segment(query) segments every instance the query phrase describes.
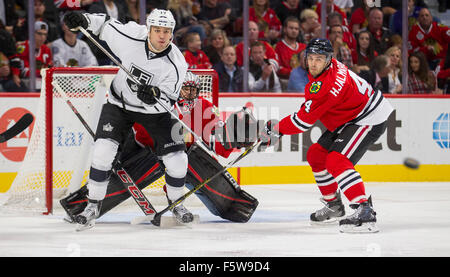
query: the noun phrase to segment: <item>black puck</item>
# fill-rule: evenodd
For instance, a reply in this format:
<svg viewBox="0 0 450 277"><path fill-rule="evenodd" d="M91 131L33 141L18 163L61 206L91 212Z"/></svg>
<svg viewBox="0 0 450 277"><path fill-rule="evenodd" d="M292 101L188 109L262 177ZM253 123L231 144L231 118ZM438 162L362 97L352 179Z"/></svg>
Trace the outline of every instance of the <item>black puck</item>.
<svg viewBox="0 0 450 277"><path fill-rule="evenodd" d="M405 166L412 169L418 169L420 165L419 161L415 160L417 159L409 158L405 158L403 163L404 163Z"/></svg>

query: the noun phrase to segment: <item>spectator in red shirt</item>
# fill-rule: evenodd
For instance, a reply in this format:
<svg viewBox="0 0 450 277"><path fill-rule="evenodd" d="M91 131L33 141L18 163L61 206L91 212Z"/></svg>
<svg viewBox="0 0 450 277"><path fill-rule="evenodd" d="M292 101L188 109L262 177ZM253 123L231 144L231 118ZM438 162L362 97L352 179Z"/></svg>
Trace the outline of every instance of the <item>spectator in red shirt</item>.
<svg viewBox="0 0 450 277"><path fill-rule="evenodd" d="M378 8L372 8L369 13L368 24L367 28L361 30L369 30L373 37L375 51L376 51L380 54L384 54L390 44L390 40L393 34L391 31L383 26L383 12Z"/></svg>
<svg viewBox="0 0 450 277"><path fill-rule="evenodd" d="M356 49L356 40L353 34L346 25L343 24L343 19L341 14L337 12L334 12L328 15L327 27L328 27L327 33L332 26L338 26L336 25L342 26L343 34L342 40L343 38L343 40L351 50Z"/></svg>
<svg viewBox="0 0 450 277"><path fill-rule="evenodd" d="M418 23L414 25L409 33L409 53L420 51L424 53L426 57L430 62L430 68L434 70L443 58L444 59L447 51L448 43L450 43L450 31L448 26L440 25L433 21L431 14L427 8L422 8L419 13Z"/></svg>
<svg viewBox="0 0 450 277"><path fill-rule="evenodd" d="M269 7L269 0L254 0L252 5L249 9L249 20L257 23L259 27L259 38L262 39L264 38L270 41L276 41L280 37L281 31L281 23L274 10Z"/></svg>
<svg viewBox="0 0 450 277"><path fill-rule="evenodd" d="M259 40L258 38L259 30L258 25L253 21L249 21L248 25L249 31L248 29L249 45L248 53L250 53L250 46L253 42L258 41L260 41L265 47L265 58L271 61L271 64L273 64L275 68L275 72L279 70L279 59L274 49L270 44L263 40ZM238 66L243 66L243 50L244 44L242 41L236 45L236 49L237 61Z"/></svg>
<svg viewBox="0 0 450 277"><path fill-rule="evenodd" d="M350 47L343 41L343 29L341 25L334 25L336 26L331 26L329 32L329 39L331 42L334 52L334 57L339 61L344 64L349 68L353 68L352 56Z"/></svg>
<svg viewBox="0 0 450 277"><path fill-rule="evenodd" d="M209 69L213 67L208 57L201 49L202 42L199 34L195 32L190 32L192 33L187 33L185 37L185 41L187 49L182 52L188 64L188 68L195 69Z"/></svg>
<svg viewBox="0 0 450 277"><path fill-rule="evenodd" d="M24 90L29 84L30 70L29 66L30 62L29 51L29 40L17 43L17 54L12 58L11 63L13 65L11 69L12 71L14 85L10 87L10 91L28 91ZM37 21L35 24L35 40L36 78L35 88L40 91L41 79L40 70L43 68L47 68L52 66L52 54L50 49L45 43L48 33L48 26L45 22Z"/></svg>
<svg viewBox="0 0 450 277"><path fill-rule="evenodd" d="M280 68L278 72L278 76L282 79L289 79L289 76L292 69L290 62L293 55L298 53L307 47L305 44L297 42L297 38L299 34L300 22L296 17L289 17L284 21L283 30L283 39L278 42L275 47L275 51L279 58L280 64Z"/></svg>
<svg viewBox="0 0 450 277"><path fill-rule="evenodd" d="M369 70L369 65L378 54L374 49L374 47L371 33L367 30L364 30L357 33L357 45L356 50L352 50L352 60L354 65L352 69L358 74L362 70Z"/></svg>
<svg viewBox="0 0 450 277"><path fill-rule="evenodd" d="M368 20L370 8L367 4L367 0L363 0L362 2L362 6L358 8L352 13L349 26L351 31L355 34L359 32L362 29L367 27L368 25Z"/></svg>
<svg viewBox="0 0 450 277"><path fill-rule="evenodd" d="M345 12L338 6L334 4L334 0L326 0L327 18L331 13L336 12L340 13L343 19L343 25L348 26L347 16ZM321 22L321 4L323 3L317 3L316 10L317 13L319 17L319 22Z"/></svg>

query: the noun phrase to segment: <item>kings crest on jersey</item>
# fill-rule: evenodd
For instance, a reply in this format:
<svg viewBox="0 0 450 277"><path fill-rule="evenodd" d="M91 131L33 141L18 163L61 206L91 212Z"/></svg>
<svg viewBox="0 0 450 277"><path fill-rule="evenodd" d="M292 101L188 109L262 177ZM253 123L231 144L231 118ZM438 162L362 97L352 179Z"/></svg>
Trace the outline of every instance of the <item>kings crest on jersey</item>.
<svg viewBox="0 0 450 277"><path fill-rule="evenodd" d="M106 14L84 14L90 23L88 30L107 43L114 55L118 57L122 62L123 66L129 70L138 80L147 85L158 86L162 93L160 99L167 107L173 108L173 104L177 101L186 71L187 67L184 57L178 48L172 42L167 49L160 53L155 53L151 52L148 46L148 30L146 26L138 24L132 21L126 24L123 24L114 19L110 19ZM108 96L108 101L113 104L117 105L131 111L145 113L163 113L167 111L158 103L151 106L145 104L137 98L137 84L120 68L110 87L111 92ZM175 70L168 70L171 68Z"/></svg>

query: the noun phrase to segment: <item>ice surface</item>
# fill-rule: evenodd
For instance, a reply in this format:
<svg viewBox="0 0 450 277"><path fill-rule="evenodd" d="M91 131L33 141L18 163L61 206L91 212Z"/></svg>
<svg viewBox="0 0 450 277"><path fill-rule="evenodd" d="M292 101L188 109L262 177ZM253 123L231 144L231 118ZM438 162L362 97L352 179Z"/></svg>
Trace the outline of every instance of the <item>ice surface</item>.
<svg viewBox="0 0 450 277"><path fill-rule="evenodd" d="M0 257L19 256L46 256L57 257L80 256L118 256L199 257L250 257L355 256L363 257L372 256L450 256L450 183L431 183L366 183L366 192L373 196L374 207L377 213L380 232L375 234L340 234L337 226L315 227L309 225L309 214L321 207L319 191L314 184L248 186L242 187L259 200L260 204L249 223L230 223L210 214L208 210L200 206L190 208L193 212L200 215L200 223L189 227L176 227L172 229L160 229L150 224L140 225L131 225L130 220L142 214L136 206L130 206L113 210L98 220L94 228L81 232L75 232L75 226L62 221L63 209L56 209L54 215L20 215L0 210ZM353 212L346 206L347 214Z"/></svg>

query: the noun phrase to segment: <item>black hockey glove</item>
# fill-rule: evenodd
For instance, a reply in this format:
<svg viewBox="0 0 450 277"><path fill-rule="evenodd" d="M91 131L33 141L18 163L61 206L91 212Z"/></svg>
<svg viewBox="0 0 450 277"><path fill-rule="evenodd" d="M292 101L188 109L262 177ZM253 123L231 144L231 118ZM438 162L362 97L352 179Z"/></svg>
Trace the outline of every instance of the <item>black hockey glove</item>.
<svg viewBox="0 0 450 277"><path fill-rule="evenodd" d="M158 99L159 99L161 94L160 90L158 87L149 85L140 85L137 91L137 95L138 99L139 99L146 104L151 105L153 105L157 103L156 97Z"/></svg>
<svg viewBox="0 0 450 277"><path fill-rule="evenodd" d="M64 22L67 26L70 29L74 29L78 27L83 27L84 29L88 28L88 22L85 16L80 12L70 11L72 12L68 12L64 17Z"/></svg>
<svg viewBox="0 0 450 277"><path fill-rule="evenodd" d="M264 129L260 132L259 137L262 142L261 145L268 146L273 146L277 144L280 139L283 135L277 130L273 130L273 128L276 124L272 121L268 121L265 125Z"/></svg>

